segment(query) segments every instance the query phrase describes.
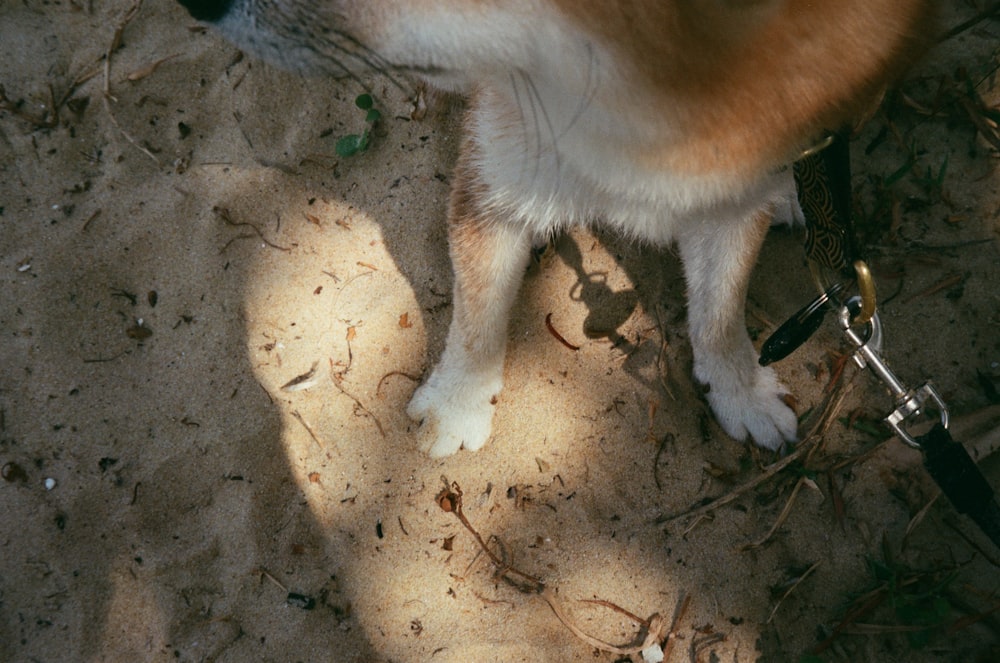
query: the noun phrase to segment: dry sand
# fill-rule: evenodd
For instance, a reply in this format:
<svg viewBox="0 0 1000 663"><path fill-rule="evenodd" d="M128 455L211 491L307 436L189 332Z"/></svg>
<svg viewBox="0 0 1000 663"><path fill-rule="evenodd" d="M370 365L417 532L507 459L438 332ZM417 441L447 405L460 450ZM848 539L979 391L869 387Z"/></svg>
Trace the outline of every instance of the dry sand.
<svg viewBox="0 0 1000 663"><path fill-rule="evenodd" d="M494 439L480 452L433 462L415 451L413 425L402 412L418 380L440 353L452 308L443 218L459 112L414 122L406 95L379 79L370 84L384 115L368 152L346 160L335 157L334 142L363 125L356 83L301 78L244 56L168 2L147 2L127 24L108 68L105 56L131 2L6 0L0 3L0 81L9 100L0 120L0 523L0 661L620 661L573 634L538 595L523 593L500 578L463 525L435 501L446 478L462 487L468 521L516 568L543 580L569 619L594 638L625 645L641 630L627 614L676 620L669 661L798 661L832 632L858 597L880 586L869 559L894 568L900 586L878 593L815 661L1000 661L996 615L1000 552L940 499L905 539L906 526L933 494L912 453L875 432L833 423L819 451L701 519L668 517L755 480L778 457L746 448L722 435L690 382L682 279L674 255L584 231L565 236L529 275L512 320L505 392L497 409ZM968 441L998 427L989 392L1000 374L1000 184L995 153L951 102L930 118L897 101L892 129L868 156L863 151L889 122L882 113L857 142L855 186L865 214L877 218L872 254L883 293L888 357L906 381L933 378L959 418L980 417ZM936 111L938 85L961 91L953 76L963 67L993 105L999 23L987 19L936 49L905 87L914 102ZM747 323L762 336L812 295L795 230L772 231L752 286ZM844 343L832 323L777 369L795 393L799 412L819 411ZM847 367L839 416L875 421L888 409L888 397L870 377ZM920 648L909 644L914 605L936 626ZM876 183L907 163L906 144L918 155L912 170L880 195ZM293 392L280 387L316 366L312 387ZM893 198L901 204L897 226L876 202ZM762 545L745 547L767 535L794 493L786 520ZM1000 486L1000 465L992 458L981 465L994 486ZM956 3L949 25L975 15L966 3ZM548 314L555 328L580 350L565 348L545 327Z"/></svg>

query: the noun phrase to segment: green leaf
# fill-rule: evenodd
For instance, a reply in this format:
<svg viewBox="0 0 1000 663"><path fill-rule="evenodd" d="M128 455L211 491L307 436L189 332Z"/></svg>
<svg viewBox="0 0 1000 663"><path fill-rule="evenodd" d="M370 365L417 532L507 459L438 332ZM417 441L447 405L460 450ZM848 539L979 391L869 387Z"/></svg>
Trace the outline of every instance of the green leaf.
<svg viewBox="0 0 1000 663"><path fill-rule="evenodd" d="M376 109L372 108L367 111L366 122L373 123L377 121L381 118L381 113Z"/></svg>
<svg viewBox="0 0 1000 663"><path fill-rule="evenodd" d="M355 101L357 107L363 110L369 110L373 108L374 104L374 100L370 94L365 93L358 96Z"/></svg>
<svg viewBox="0 0 1000 663"><path fill-rule="evenodd" d="M886 177L884 181L884 186L889 187L891 186L900 180L906 175L911 172L916 162L914 158L910 157L901 167Z"/></svg>
<svg viewBox="0 0 1000 663"><path fill-rule="evenodd" d="M354 155L363 150L367 146L367 142L361 135L355 134L351 134L343 137L338 140L335 147L336 153L342 157L349 157Z"/></svg>

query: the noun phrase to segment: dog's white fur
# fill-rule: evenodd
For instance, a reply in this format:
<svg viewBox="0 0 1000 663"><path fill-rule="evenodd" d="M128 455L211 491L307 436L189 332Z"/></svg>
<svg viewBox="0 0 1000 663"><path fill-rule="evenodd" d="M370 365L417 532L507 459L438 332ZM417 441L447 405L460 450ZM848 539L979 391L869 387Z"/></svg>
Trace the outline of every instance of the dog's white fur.
<svg viewBox="0 0 1000 663"><path fill-rule="evenodd" d="M796 414L782 401L783 389L771 368L761 368L744 326L743 309L749 275L775 208L789 210L789 174L781 167L821 132L847 120L881 86L926 18L925 0L626 0L384 1L315 0L238 0L218 26L234 40L284 65L334 71L373 67L427 78L433 85L470 94L465 138L456 170L449 216L450 247L455 271L454 313L443 356L406 411L421 423L419 447L435 458L482 447L490 435L494 406L501 391L508 316L534 243L568 227L593 222L608 224L631 238L659 245L676 243L685 268L695 379L708 386L707 398L720 424L731 436L773 449L796 436Z"/></svg>

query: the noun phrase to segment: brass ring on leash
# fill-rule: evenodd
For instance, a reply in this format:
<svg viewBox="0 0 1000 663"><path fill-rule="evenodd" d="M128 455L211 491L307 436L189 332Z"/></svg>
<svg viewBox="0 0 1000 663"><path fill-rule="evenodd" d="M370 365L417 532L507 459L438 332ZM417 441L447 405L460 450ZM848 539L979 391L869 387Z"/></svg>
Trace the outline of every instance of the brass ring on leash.
<svg viewBox="0 0 1000 663"><path fill-rule="evenodd" d="M820 152L832 145L836 137L835 133L827 133L821 140L814 144L803 150L796 159L796 161L804 159Z"/></svg>
<svg viewBox="0 0 1000 663"><path fill-rule="evenodd" d="M875 283L869 267L865 261L858 259L853 262L854 278L860 299L860 310L852 321L852 326L860 326L867 325L875 314L877 307L877 300ZM821 264L814 260L810 260L809 265L814 281L820 293L828 292L831 286L830 281L827 277L827 273ZM837 307L841 306L843 302L834 302Z"/></svg>
<svg viewBox="0 0 1000 663"><path fill-rule="evenodd" d="M853 319L853 325L865 325L869 323L874 315L876 310L876 290L873 278L870 270L866 262L860 259L853 262L860 298L861 296L861 309L857 316Z"/></svg>

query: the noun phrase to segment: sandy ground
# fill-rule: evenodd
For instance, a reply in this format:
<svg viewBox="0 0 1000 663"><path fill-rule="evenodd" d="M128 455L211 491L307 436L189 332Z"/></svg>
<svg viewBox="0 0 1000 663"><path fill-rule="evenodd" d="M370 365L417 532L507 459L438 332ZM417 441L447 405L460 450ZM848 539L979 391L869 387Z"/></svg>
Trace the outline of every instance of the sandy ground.
<svg viewBox="0 0 1000 663"><path fill-rule="evenodd" d="M6 98L0 124L0 661L639 661L600 651L570 631L543 599L505 583L466 528L435 499L448 480L464 490L464 514L497 554L543 582L568 619L591 636L624 646L642 638L636 621L658 614L674 624L668 661L1000 661L998 549L940 499L905 532L933 495L916 457L876 425L889 400L872 378L849 367L836 382L837 360L847 348L832 322L779 368L809 429L832 391L846 395L821 443L786 469L701 518L671 516L745 486L779 459L729 440L712 421L690 380L682 280L674 255L582 231L562 238L529 274L512 322L506 380L491 442L481 452L433 462L415 451L414 428L402 412L418 380L440 353L450 315L450 276L442 221L459 112L413 122L407 95L375 78L371 89L385 116L366 154L340 160L334 142L363 127L356 83L303 79L244 57L169 2L147 2L127 24L108 65L106 55L130 2L0 1L0 79ZM906 381L933 378L951 405L965 440L995 447L998 413L991 405L1000 371L1000 184L996 154L954 102L966 73L993 105L999 23L986 20L936 49L904 88L912 101L878 116L857 143L855 185L882 292L887 355ZM772 231L752 287L747 323L760 337L812 296L795 230ZM316 367L308 388L288 392L281 386ZM954 3L950 26L977 13L970 4ZM1000 463L990 458L981 465L994 486L1000 486ZM548 314L554 327L579 350L565 348L545 327ZM909 146L917 160L895 179Z"/></svg>

